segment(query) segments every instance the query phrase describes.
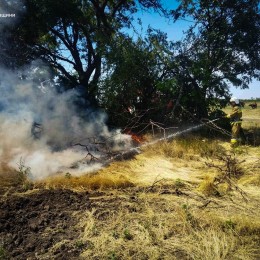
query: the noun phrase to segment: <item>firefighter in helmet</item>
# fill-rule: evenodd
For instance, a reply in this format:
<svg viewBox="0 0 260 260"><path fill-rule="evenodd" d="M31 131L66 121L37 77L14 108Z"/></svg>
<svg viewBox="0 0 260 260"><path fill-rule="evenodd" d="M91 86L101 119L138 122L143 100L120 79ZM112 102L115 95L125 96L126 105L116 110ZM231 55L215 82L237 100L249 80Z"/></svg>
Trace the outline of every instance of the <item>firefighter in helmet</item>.
<svg viewBox="0 0 260 260"><path fill-rule="evenodd" d="M230 100L230 103L232 107L232 109L231 113L226 116L226 117L230 119L232 134L231 141L231 145L233 146L237 146L238 144L239 139L243 130L242 129L241 124L242 126L242 111L241 107L240 102L236 97L232 97Z"/></svg>

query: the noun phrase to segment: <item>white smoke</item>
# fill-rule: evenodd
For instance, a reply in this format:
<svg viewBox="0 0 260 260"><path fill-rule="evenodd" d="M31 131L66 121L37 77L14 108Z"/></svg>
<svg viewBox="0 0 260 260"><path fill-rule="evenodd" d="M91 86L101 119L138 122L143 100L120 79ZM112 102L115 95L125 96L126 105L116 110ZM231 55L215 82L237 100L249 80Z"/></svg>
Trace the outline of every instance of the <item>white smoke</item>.
<svg viewBox="0 0 260 260"><path fill-rule="evenodd" d="M68 169L73 163L84 160L89 151L97 158L101 160L95 165L89 165L85 162L74 172L78 174L86 172L101 165L104 154L95 142L101 142L105 145L111 144L111 149L121 149L128 148L131 142L129 136L122 135L118 132L110 132L105 123L107 115L101 112L94 111L85 104L85 100L81 98L80 93L77 88L66 92L59 93L55 87L48 78L48 72L42 63L34 62L33 66L23 71L14 73L0 68L0 160L9 166L17 169L22 158L26 167L30 167L32 178L39 179L55 174L61 171L68 171ZM82 146L73 146L80 143ZM36 127L32 126L37 123Z"/></svg>
<svg viewBox="0 0 260 260"><path fill-rule="evenodd" d="M99 111L94 111L86 106L86 100L81 98L82 88L75 89L64 92L59 90L51 79L53 78L48 69L42 61L34 61L31 65L19 71L12 72L0 67L0 169L2 164L17 169L21 166L21 162L30 169L31 177L35 179L40 179L63 171L67 171L77 174L81 174L97 168L101 166L106 150L111 149L118 150L128 148L131 144L130 137L114 131L110 131L106 125L106 114ZM0 32L1 36L0 41L2 48L0 51L4 56L5 46L8 48L8 35L5 29L11 28L19 21L26 10L22 0L0 0ZM100 158L100 161L93 165L86 164L89 159L89 151L95 158ZM78 165L73 169L69 168L73 165ZM102 147L96 143L103 143ZM76 146L73 144L81 144Z"/></svg>

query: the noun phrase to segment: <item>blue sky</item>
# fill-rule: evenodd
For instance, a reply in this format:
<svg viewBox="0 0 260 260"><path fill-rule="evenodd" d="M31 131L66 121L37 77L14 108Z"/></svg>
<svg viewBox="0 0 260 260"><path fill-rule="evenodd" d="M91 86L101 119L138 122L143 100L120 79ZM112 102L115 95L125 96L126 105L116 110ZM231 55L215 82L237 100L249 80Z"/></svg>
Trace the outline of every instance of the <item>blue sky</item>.
<svg viewBox="0 0 260 260"><path fill-rule="evenodd" d="M157 14L151 12L149 13L139 12L137 16L139 18L142 20L143 32L144 34L149 24L155 29L159 29L162 31L167 33L169 40L180 40L183 36L183 31L187 30L191 23L186 21L179 21L175 24L172 22L162 17ZM230 91L232 95L240 99L260 98L260 81L254 80L250 84L249 89L238 89L232 86L230 87ZM174 0L161 0L165 7L172 9L177 8L178 2Z"/></svg>

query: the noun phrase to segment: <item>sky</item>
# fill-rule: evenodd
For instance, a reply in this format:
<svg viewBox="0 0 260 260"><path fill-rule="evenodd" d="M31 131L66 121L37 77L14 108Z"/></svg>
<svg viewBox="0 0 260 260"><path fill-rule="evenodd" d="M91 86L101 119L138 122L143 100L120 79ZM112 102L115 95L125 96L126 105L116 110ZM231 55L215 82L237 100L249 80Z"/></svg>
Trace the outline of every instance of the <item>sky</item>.
<svg viewBox="0 0 260 260"><path fill-rule="evenodd" d="M137 16L142 20L143 34L149 25L156 29L160 29L161 31L166 32L169 40L181 40L183 36L183 32L188 29L192 22L184 21L180 21L174 24L173 22L166 19L155 13L150 12L150 13L139 12ZM230 86L230 91L235 98L242 99L249 99L260 98L260 81L254 80L249 84L249 89L243 89L237 88L233 86ZM163 5L168 8L173 9L178 6L178 2L175 0L162 0Z"/></svg>

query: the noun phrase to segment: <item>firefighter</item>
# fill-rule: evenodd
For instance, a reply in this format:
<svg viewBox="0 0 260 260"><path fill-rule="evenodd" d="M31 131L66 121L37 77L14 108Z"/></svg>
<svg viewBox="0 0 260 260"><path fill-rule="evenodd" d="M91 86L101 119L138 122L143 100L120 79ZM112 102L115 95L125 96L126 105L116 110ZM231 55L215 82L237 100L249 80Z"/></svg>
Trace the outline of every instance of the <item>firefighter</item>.
<svg viewBox="0 0 260 260"><path fill-rule="evenodd" d="M230 103L232 107L232 109L231 113L226 116L226 117L230 119L232 133L231 142L230 140L231 144L232 147L236 147L238 144L239 138L240 138L243 131L241 126L242 124L242 111L241 107L240 102L236 97L232 97L230 100Z"/></svg>

